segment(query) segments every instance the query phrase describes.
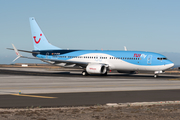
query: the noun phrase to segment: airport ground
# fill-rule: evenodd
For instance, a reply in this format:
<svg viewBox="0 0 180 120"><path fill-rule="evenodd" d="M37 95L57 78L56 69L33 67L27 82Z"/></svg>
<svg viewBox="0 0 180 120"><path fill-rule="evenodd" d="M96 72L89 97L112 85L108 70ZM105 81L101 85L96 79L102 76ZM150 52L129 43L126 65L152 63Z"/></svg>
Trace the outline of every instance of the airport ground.
<svg viewBox="0 0 180 120"><path fill-rule="evenodd" d="M178 70L171 70L166 72L166 74L161 74L158 78L154 78L152 73L142 73L131 75L121 74L114 72L108 73L108 76L93 75L89 76L82 76L80 69L64 69L47 66L31 66L24 68L17 66L16 67L12 66L7 67L1 66L0 71L0 119L64 119L102 119L110 119L114 120L123 119L179 119L180 115L180 104L167 104L131 106L132 105L118 106L114 107L105 105L108 103L116 103L125 104L135 102L146 102L169 101L176 101L180 100L180 76Z"/></svg>

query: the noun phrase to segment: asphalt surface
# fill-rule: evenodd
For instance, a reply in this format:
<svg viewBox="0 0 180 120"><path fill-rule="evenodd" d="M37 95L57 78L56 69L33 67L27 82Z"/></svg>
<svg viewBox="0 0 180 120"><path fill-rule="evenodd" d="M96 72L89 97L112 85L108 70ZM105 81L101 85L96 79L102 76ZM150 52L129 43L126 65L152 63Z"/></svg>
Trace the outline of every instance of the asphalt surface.
<svg viewBox="0 0 180 120"><path fill-rule="evenodd" d="M139 79L152 78L156 79L163 78L179 78L180 76L177 76L177 74L173 75L160 74L158 77L159 78L154 78L154 76L153 72L149 72L148 74L133 74L119 73L115 72L117 71L108 72L108 75L106 76L98 75L94 75L82 76L81 72L83 71L81 69L77 70L69 69L60 70L44 69L28 68L0 68L0 75L17 75L22 76L26 75L31 76L44 76L61 77L79 77L86 78L90 77L90 78L94 77L107 78L119 78L117 77L124 78L134 78Z"/></svg>
<svg viewBox="0 0 180 120"><path fill-rule="evenodd" d="M157 78L153 78L153 74L137 74L128 76L124 74L111 73L106 76L95 75L87 76L82 76L80 71L53 71L38 69L4 69L0 68L0 108L7 108L36 107L47 107L70 106L82 106L103 104L110 103L116 103L139 102L166 101L180 100L180 79L180 75L167 75L165 74L161 75ZM18 94L19 90L21 90L21 95Z"/></svg>
<svg viewBox="0 0 180 120"><path fill-rule="evenodd" d="M57 97L55 98L41 98L29 97L10 95L1 95L0 98L0 107L3 108L20 108L45 107L50 107L69 106L80 106L99 105L103 105L107 103L118 103L137 102L142 102L147 101L145 102L160 101L167 101L180 100L180 90L154 90L156 91L150 90L152 91L127 91L107 92L97 92L71 93L61 93L41 94L36 94L39 96L44 96Z"/></svg>

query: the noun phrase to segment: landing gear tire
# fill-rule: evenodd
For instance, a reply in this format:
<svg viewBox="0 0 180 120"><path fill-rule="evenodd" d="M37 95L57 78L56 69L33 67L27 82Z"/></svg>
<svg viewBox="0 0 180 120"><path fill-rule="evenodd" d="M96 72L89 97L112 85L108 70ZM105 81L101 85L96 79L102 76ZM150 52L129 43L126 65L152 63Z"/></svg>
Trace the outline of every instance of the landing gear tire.
<svg viewBox="0 0 180 120"><path fill-rule="evenodd" d="M157 78L159 76L156 74L155 73L154 78Z"/></svg>
<svg viewBox="0 0 180 120"><path fill-rule="evenodd" d="M107 70L104 74L100 74L103 76L107 76Z"/></svg>
<svg viewBox="0 0 180 120"><path fill-rule="evenodd" d="M82 75L85 76L89 75L88 74L86 71L82 71Z"/></svg>

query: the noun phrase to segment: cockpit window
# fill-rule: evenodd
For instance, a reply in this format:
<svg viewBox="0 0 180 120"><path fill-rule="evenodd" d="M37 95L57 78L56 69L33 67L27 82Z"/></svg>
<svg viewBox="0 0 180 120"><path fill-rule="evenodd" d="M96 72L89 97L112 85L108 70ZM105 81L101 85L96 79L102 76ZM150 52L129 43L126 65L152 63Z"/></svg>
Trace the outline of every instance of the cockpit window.
<svg viewBox="0 0 180 120"><path fill-rule="evenodd" d="M167 58L156 58L159 60L167 60Z"/></svg>

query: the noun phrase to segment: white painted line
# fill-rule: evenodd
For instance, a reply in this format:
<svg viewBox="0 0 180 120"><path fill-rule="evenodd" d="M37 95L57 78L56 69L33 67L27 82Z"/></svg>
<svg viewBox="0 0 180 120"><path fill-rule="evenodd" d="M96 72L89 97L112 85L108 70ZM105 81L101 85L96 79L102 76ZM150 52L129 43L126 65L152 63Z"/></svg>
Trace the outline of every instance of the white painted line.
<svg viewBox="0 0 180 120"><path fill-rule="evenodd" d="M105 105L110 106L118 106L120 104L114 103L108 103Z"/></svg>
<svg viewBox="0 0 180 120"><path fill-rule="evenodd" d="M150 102L141 102L127 103L120 103L118 104L123 106L125 105L129 106L127 105L132 106L139 106L146 105L144 106L149 105L160 105L173 104L180 104L180 101L179 100L175 101L164 101Z"/></svg>
<svg viewBox="0 0 180 120"><path fill-rule="evenodd" d="M160 105L175 104L180 104L180 100L175 100L177 101L164 101L150 102L141 102L127 103L108 103L105 105L110 106L122 107L129 106L140 106L155 105Z"/></svg>

